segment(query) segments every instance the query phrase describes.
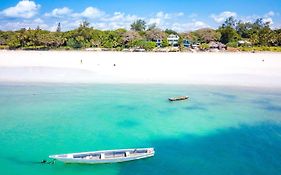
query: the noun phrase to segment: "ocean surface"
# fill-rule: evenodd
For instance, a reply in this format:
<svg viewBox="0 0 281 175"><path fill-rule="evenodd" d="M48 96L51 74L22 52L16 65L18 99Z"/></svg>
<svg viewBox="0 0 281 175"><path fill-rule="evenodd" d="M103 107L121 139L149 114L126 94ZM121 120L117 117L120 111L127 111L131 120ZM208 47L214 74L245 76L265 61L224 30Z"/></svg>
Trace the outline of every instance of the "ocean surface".
<svg viewBox="0 0 281 175"><path fill-rule="evenodd" d="M260 175L279 175L281 171L281 90L229 87L174 85L124 85L64 84L0 83L0 175L7 175L137 175L247 175L251 174ZM108 149L129 148L136 148L139 147L154 147L156 152L154 157L130 162L111 164L89 165L65 164L57 162L53 165L42 164L38 163L43 159L47 159L48 155L66 153ZM169 102L166 98L185 94L191 97L189 101Z"/></svg>

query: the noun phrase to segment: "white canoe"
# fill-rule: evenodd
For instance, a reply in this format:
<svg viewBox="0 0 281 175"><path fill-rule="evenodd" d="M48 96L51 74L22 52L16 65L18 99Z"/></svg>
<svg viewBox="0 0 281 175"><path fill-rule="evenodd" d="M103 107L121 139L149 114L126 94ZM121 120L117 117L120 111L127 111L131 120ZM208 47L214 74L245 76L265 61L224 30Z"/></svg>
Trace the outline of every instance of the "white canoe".
<svg viewBox="0 0 281 175"><path fill-rule="evenodd" d="M61 161L65 163L80 163L87 164L108 163L112 163L128 161L134 160L151 157L154 156L154 148L139 148L135 149L128 149L110 150L106 150L89 152L71 153L69 154L51 155L48 157L54 159Z"/></svg>

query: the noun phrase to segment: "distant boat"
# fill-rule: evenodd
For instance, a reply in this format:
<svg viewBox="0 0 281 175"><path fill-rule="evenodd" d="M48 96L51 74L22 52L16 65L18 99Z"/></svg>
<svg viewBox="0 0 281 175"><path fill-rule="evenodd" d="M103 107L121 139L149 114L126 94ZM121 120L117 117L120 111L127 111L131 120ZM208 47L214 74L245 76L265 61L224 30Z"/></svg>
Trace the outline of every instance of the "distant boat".
<svg viewBox="0 0 281 175"><path fill-rule="evenodd" d="M113 163L129 161L145 158L151 157L154 156L154 148L139 148L135 149L127 149L111 150L107 150L88 152L74 153L66 154L54 155L50 155L49 158L55 159L61 161L65 163L79 163L88 164L109 163Z"/></svg>
<svg viewBox="0 0 281 175"><path fill-rule="evenodd" d="M171 101L175 101L186 100L190 97L186 96L178 96L180 97L176 97L168 98L170 102Z"/></svg>

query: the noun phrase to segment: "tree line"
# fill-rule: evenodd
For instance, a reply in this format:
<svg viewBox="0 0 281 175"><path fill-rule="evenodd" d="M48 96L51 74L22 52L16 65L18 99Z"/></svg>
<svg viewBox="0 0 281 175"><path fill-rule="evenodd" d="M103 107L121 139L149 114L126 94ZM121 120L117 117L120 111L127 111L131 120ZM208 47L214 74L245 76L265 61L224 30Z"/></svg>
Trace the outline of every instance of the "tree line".
<svg viewBox="0 0 281 175"><path fill-rule="evenodd" d="M61 24L59 23L55 32L40 29L39 25L36 29L25 29L25 28L15 31L0 31L0 48L17 49L55 49L60 48L67 49L96 48L108 48L117 50L121 50L125 48L142 48L146 50L151 50L155 48L157 39L161 41L161 47L165 47L170 46L166 38L171 34L175 34L179 36L179 47L183 47L183 40L187 40L191 43L208 43L212 41L223 43L230 47L237 47L239 43L238 41L245 41L244 44L254 46L264 46L268 47L273 46L281 46L281 29L271 29L268 22L264 22L262 18L258 19L254 22L246 22L238 21L232 17L230 17L217 29L205 28L189 32L179 33L170 29L162 30L158 28L155 24L147 25L145 21L140 19L132 23L130 30L123 29L109 30L100 30L90 27L89 22L85 21L81 23L79 27L73 30L62 32L61 29Z"/></svg>

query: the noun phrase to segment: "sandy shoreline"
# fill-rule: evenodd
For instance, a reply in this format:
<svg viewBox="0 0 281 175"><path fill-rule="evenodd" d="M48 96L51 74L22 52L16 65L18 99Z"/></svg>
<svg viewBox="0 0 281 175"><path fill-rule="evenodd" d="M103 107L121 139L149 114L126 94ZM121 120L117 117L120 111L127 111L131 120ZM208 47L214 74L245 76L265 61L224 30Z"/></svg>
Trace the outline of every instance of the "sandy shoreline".
<svg viewBox="0 0 281 175"><path fill-rule="evenodd" d="M99 52L72 51L0 51L0 82L55 82L78 83L140 83L163 84L199 84L222 85L253 86L264 87L281 87L281 53L153 53Z"/></svg>

